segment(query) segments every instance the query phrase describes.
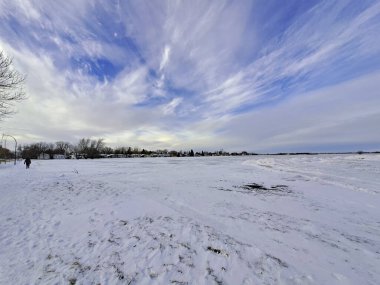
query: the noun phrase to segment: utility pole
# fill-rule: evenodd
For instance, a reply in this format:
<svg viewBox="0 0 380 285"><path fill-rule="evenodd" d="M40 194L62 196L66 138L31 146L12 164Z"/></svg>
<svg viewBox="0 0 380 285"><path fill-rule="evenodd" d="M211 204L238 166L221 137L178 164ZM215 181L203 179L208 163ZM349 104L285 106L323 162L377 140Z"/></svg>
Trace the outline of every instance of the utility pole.
<svg viewBox="0 0 380 285"><path fill-rule="evenodd" d="M14 165L16 165L17 157L17 141L13 136L5 134L2 135L2 139L5 137L9 137L13 138L15 142L15 146L14 159ZM6 138L5 141L6 143Z"/></svg>

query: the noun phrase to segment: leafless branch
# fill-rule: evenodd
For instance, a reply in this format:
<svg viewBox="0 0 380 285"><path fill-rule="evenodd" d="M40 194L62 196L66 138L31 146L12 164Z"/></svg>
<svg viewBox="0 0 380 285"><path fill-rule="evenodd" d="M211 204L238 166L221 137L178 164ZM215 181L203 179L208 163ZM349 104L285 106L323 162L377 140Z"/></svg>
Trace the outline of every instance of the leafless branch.
<svg viewBox="0 0 380 285"><path fill-rule="evenodd" d="M12 59L8 57L2 52L0 52L0 120L5 117L10 115L14 113L13 107L15 103L26 99L26 95L24 91L23 86L25 80L25 76L19 73L17 70L13 69L12 63Z"/></svg>

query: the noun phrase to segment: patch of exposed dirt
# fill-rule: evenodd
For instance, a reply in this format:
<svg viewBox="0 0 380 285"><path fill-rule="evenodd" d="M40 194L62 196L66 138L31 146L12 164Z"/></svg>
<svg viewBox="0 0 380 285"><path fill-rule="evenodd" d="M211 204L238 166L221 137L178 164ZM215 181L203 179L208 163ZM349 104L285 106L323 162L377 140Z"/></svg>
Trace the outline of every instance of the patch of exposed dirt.
<svg viewBox="0 0 380 285"><path fill-rule="evenodd" d="M253 183L248 183L250 184L246 184L239 186L233 186L233 189L219 188L217 189L221 191L233 192L237 192L246 194L265 195L270 195L285 196L291 194L293 194L293 191L289 189L290 188L286 185L273 185L269 187L267 187L261 184Z"/></svg>

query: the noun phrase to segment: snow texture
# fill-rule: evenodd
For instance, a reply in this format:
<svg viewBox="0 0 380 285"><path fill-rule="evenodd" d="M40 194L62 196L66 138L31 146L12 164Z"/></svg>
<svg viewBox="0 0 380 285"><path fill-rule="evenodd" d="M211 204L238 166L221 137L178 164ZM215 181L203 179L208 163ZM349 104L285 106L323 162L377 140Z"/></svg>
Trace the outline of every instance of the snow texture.
<svg viewBox="0 0 380 285"><path fill-rule="evenodd" d="M185 158L166 158L32 161L31 169L26 170L22 164L0 166L0 284L240 284L379 284L380 274L380 155L309 155L305 156L268 156Z"/></svg>

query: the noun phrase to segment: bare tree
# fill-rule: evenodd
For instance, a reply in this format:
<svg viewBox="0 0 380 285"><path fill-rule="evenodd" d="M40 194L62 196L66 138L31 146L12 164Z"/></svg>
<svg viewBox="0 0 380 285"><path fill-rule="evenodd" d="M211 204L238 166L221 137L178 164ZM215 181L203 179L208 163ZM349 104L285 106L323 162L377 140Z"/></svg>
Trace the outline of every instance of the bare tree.
<svg viewBox="0 0 380 285"><path fill-rule="evenodd" d="M84 138L80 139L80 140L77 146L77 148L78 152L85 153L87 152L90 147L91 141L91 139L89 138Z"/></svg>
<svg viewBox="0 0 380 285"><path fill-rule="evenodd" d="M96 140L92 140L89 138L81 138L76 148L79 153L84 154L89 158L94 158L98 157L102 150L105 146L104 139L100 138Z"/></svg>
<svg viewBox="0 0 380 285"><path fill-rule="evenodd" d="M107 145L104 143L104 139L103 138L100 138L96 141L95 145L95 149L99 152L103 151L101 150Z"/></svg>
<svg viewBox="0 0 380 285"><path fill-rule="evenodd" d="M105 146L102 150L102 153L107 154L113 154L114 152L114 150L110 147Z"/></svg>
<svg viewBox="0 0 380 285"><path fill-rule="evenodd" d="M59 141L54 144L56 144L55 151L56 149L56 153L61 154L67 155L69 152L71 148L72 150L72 145L68 142L63 141Z"/></svg>
<svg viewBox="0 0 380 285"><path fill-rule="evenodd" d="M19 102L27 97L23 89L23 84L25 77L17 71L13 69L12 61L9 57L5 56L3 52L0 52L0 120L14 113L14 109L12 108L15 102Z"/></svg>
<svg viewBox="0 0 380 285"><path fill-rule="evenodd" d="M39 155L42 155L44 159L45 154L48 154L49 150L50 149L52 144L51 144L44 142L40 142L35 144L37 148L39 151Z"/></svg>

